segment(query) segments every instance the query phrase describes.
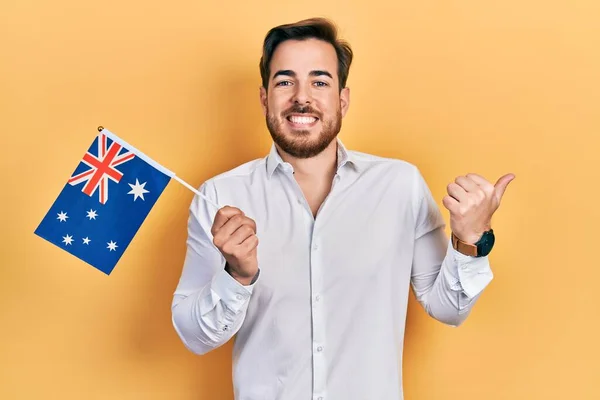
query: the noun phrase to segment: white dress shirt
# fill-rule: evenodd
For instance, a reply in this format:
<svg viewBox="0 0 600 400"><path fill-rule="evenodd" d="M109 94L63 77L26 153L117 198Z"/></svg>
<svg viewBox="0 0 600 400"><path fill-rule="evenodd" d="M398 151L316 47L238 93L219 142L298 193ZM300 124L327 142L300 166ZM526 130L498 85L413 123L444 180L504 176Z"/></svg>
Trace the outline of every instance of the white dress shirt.
<svg viewBox="0 0 600 400"><path fill-rule="evenodd" d="M196 195L190 208L186 257L181 278L174 294L172 313L174 327L186 347L194 353L204 354L222 345L235 336L233 352L233 385L235 400L402 400L402 356L409 287L429 315L445 324L457 326L465 320L482 291L493 278L487 257L474 258L455 251L444 231L444 220L418 168L404 161L384 158L348 150L338 139L338 166L331 190L314 218L301 189L294 178L292 165L283 161L274 146L267 157L251 161L207 181L199 188L202 193L219 204L237 207L257 223L259 277L253 284L244 287L224 271L225 259L212 242L211 227L217 209Z"/></svg>

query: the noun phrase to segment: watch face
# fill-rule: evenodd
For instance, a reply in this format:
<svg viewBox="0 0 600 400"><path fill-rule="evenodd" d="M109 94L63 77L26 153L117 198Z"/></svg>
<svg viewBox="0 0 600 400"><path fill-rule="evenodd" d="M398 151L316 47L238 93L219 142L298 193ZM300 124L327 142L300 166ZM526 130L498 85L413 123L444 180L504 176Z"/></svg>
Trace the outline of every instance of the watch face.
<svg viewBox="0 0 600 400"><path fill-rule="evenodd" d="M495 237L492 230L487 232L485 232L479 242L477 243L478 253L479 256L487 256L491 251L494 245L495 241Z"/></svg>

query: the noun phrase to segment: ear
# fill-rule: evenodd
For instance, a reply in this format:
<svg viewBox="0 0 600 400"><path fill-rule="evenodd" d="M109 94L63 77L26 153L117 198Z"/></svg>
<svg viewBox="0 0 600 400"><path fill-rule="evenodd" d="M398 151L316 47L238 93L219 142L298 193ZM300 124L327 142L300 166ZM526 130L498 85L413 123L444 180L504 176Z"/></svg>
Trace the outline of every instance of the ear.
<svg viewBox="0 0 600 400"><path fill-rule="evenodd" d="M341 112L343 118L346 114L348 110L350 103L350 90L347 86L341 90L340 95L340 100Z"/></svg>
<svg viewBox="0 0 600 400"><path fill-rule="evenodd" d="M260 88L260 100L261 106L263 110L263 114L266 115L267 113L267 91L262 85Z"/></svg>

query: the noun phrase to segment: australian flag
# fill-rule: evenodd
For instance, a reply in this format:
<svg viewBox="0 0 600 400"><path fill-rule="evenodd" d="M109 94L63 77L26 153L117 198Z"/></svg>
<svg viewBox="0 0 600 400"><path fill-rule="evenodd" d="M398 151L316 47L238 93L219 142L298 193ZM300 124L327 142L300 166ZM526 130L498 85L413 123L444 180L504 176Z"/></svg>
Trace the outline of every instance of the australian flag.
<svg viewBox="0 0 600 400"><path fill-rule="evenodd" d="M174 174L137 150L106 129L102 129L89 148L57 198L35 231L36 234L108 275L110 274Z"/></svg>

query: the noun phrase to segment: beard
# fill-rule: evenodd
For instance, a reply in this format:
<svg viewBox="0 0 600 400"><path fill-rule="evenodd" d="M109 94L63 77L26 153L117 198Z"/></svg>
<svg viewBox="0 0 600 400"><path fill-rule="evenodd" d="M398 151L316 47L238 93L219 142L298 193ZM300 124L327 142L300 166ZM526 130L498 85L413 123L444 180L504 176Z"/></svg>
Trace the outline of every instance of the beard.
<svg viewBox="0 0 600 400"><path fill-rule="evenodd" d="M323 115L315 110L310 106L304 106L294 105L289 109L281 113L281 120L267 110L266 125L275 143L285 152L296 158L308 158L316 156L326 149L335 138L341 129L342 119L341 110L338 106L335 117L329 120L324 120ZM310 114L317 116L322 125L322 130L315 140L310 140L310 130L294 130L289 138L284 132L284 125L286 122L286 117L292 113L299 114L303 113Z"/></svg>

